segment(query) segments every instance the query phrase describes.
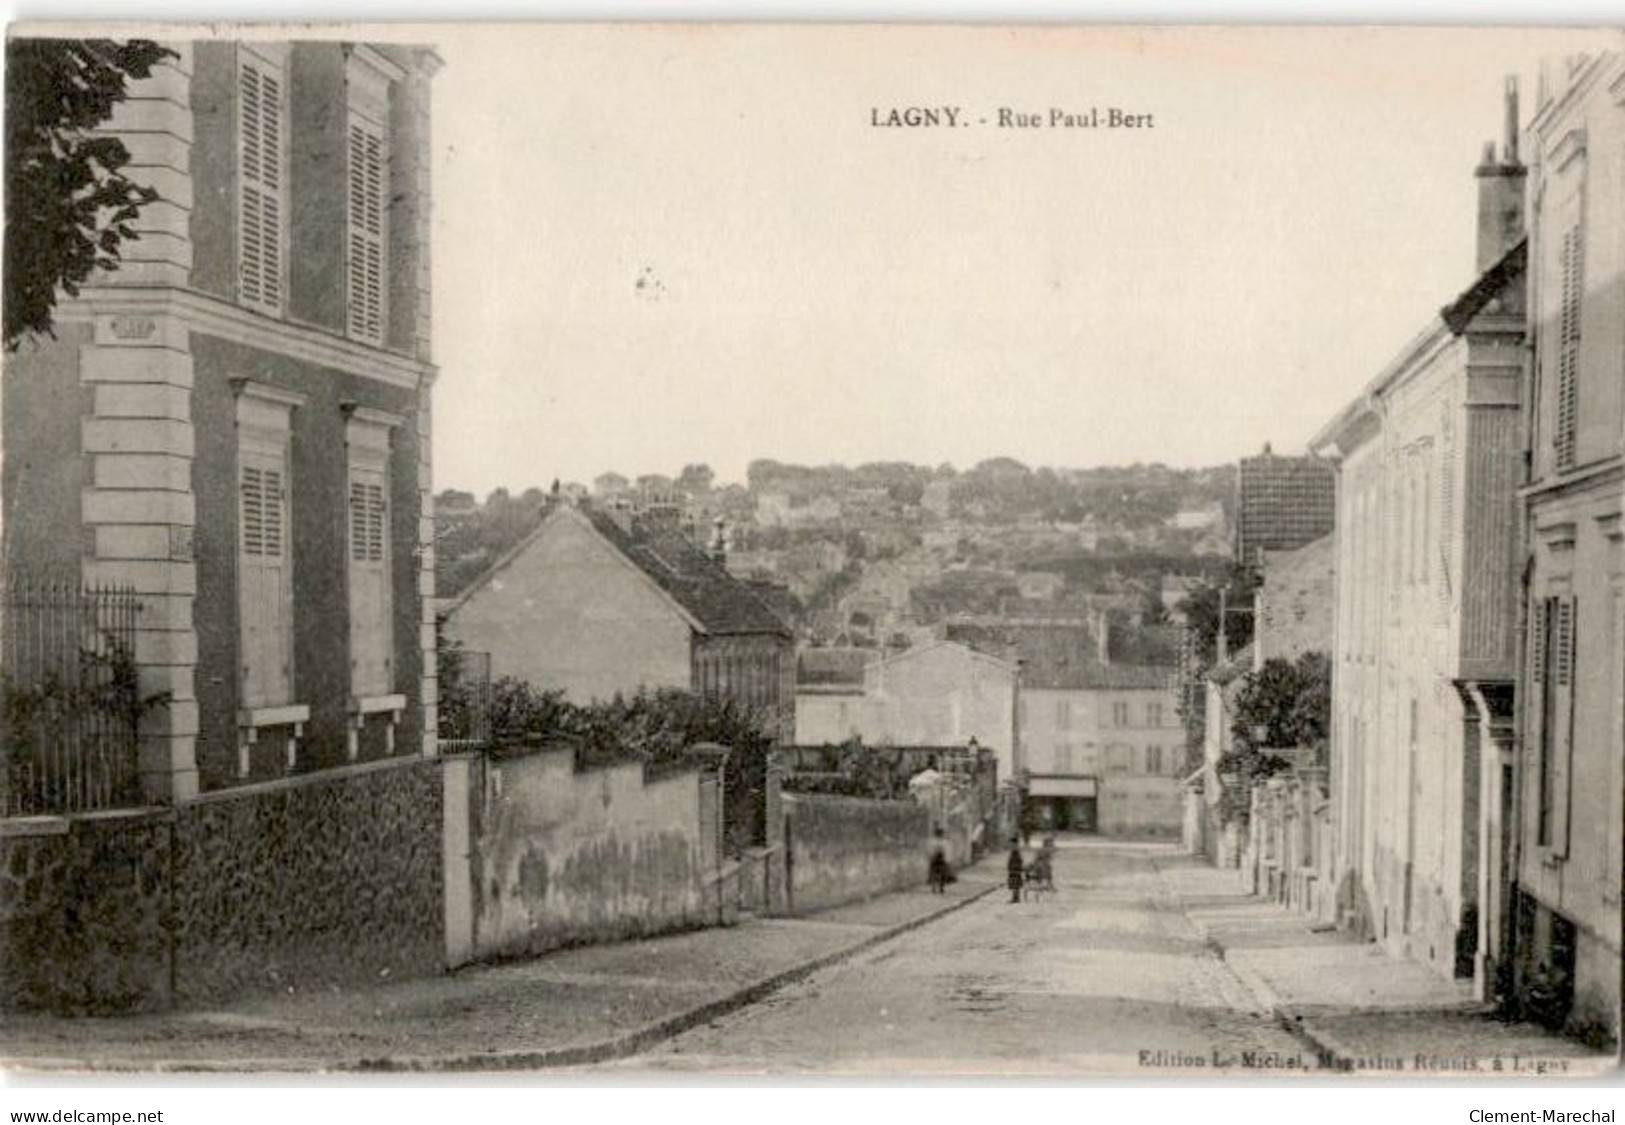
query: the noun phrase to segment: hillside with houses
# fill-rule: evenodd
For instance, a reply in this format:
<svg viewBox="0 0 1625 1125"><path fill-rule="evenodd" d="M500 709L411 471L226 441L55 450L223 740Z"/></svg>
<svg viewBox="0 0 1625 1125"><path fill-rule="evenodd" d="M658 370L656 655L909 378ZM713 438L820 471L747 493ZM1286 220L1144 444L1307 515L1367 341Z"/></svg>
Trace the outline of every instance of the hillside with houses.
<svg viewBox="0 0 1625 1125"><path fill-rule="evenodd" d="M553 501L668 511L697 546L722 548L730 574L777 589L775 599L803 642L864 647L906 647L939 633L946 620L963 615L1091 616L1106 611L1125 620L1159 622L1194 581L1227 570L1234 513L1235 465L1183 471L1159 464L1085 469L1031 468L1001 456L964 471L894 462L809 467L761 459L749 464L746 483L719 484L705 465L690 465L674 476L602 473L589 485L571 481L517 492L498 488L480 501L470 492L446 489L437 496L438 596L454 598L535 527Z"/></svg>

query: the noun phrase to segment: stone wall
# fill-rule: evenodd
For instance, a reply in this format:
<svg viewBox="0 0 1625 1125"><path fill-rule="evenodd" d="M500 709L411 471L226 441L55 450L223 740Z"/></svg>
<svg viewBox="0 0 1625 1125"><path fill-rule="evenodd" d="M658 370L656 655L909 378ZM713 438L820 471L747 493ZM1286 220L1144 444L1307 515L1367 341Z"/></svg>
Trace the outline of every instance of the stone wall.
<svg viewBox="0 0 1625 1125"><path fill-rule="evenodd" d="M707 837L702 824L700 774L691 771L647 782L640 764L577 773L571 750L543 750L517 756L475 760L471 790L474 818L469 857L473 894L473 951L477 958L522 956L566 945L630 937L716 923L717 911L708 909L709 863L718 862L714 822Z"/></svg>
<svg viewBox="0 0 1625 1125"><path fill-rule="evenodd" d="M196 1002L258 989L286 990L433 973L443 966L440 764L418 760L366 767L197 800L177 810L174 826L174 949L177 1002Z"/></svg>
<svg viewBox="0 0 1625 1125"><path fill-rule="evenodd" d="M786 795L782 798L788 867L789 911L800 914L859 900L906 887L924 885L928 868L929 810L913 801L888 801L812 795Z"/></svg>
<svg viewBox="0 0 1625 1125"><path fill-rule="evenodd" d="M0 821L0 1009L84 1014L126 1012L215 1001L244 992L297 990L437 972L443 965L440 763L420 760L335 771L199 798L171 810Z"/></svg>
<svg viewBox="0 0 1625 1125"><path fill-rule="evenodd" d="M163 1006L170 1000L170 943L163 913L169 873L171 824L167 813L106 815L76 818L39 817L0 823L0 1011L45 1010L74 1015L146 1010Z"/></svg>

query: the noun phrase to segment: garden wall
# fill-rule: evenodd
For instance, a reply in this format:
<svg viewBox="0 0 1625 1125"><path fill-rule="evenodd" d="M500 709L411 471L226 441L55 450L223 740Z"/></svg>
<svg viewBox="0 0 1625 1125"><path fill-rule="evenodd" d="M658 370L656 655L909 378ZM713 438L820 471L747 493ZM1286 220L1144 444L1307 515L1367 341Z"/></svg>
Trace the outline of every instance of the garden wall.
<svg viewBox="0 0 1625 1125"><path fill-rule="evenodd" d="M256 989L288 990L433 973L443 968L440 765L436 761L404 759L310 775L198 799L177 809L174 822L174 880L176 1000L196 1002Z"/></svg>
<svg viewBox="0 0 1625 1125"><path fill-rule="evenodd" d="M800 914L863 899L894 890L926 884L930 814L924 806L908 800L892 801L844 797L786 794L781 798L788 874L788 907L791 913Z"/></svg>
<svg viewBox="0 0 1625 1125"><path fill-rule="evenodd" d="M164 915L170 868L171 825L167 813L25 818L0 822L0 1011L46 1010L75 1015L144 1010L165 1006L170 998L171 945Z"/></svg>
<svg viewBox="0 0 1625 1125"><path fill-rule="evenodd" d="M297 990L435 972L444 965L442 914L440 763L404 760L314 774L199 798L171 810L0 820L0 1008L78 1014L126 1012L213 1001L244 992Z"/></svg>
<svg viewBox="0 0 1625 1125"><path fill-rule="evenodd" d="M572 751L565 749L469 759L472 819L467 859L472 892L472 956L480 959L534 954L565 945L623 938L717 923L714 865L718 862L715 796L702 811L701 773L691 770L648 782L639 763L577 773Z"/></svg>

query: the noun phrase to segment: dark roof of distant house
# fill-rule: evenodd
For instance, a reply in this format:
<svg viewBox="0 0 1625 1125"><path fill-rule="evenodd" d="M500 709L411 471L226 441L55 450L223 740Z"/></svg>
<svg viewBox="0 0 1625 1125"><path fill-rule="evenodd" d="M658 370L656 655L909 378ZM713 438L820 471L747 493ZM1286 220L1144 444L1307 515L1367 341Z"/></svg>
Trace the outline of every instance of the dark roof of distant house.
<svg viewBox="0 0 1625 1125"><path fill-rule="evenodd" d="M861 689L865 681L865 667L878 656L874 650L842 647L838 648L803 648L798 655L797 686L804 687Z"/></svg>
<svg viewBox="0 0 1625 1125"><path fill-rule="evenodd" d="M1021 664L1020 679L1023 688L1045 690L1076 690L1153 689L1169 687L1178 672L1171 659L1166 663L1103 663L1098 659L1096 633L1092 627L1080 625L1012 625L950 624L947 628L948 639L958 641L987 654L1004 657L1012 645Z"/></svg>
<svg viewBox="0 0 1625 1125"><path fill-rule="evenodd" d="M801 605L798 600L785 584L775 581L743 577L738 579L771 610L788 627L793 629L792 625L798 614Z"/></svg>
<svg viewBox="0 0 1625 1125"><path fill-rule="evenodd" d="M789 628L749 586L728 574L727 570L678 531L641 526L634 521L629 531L603 510L584 506L578 510L588 518L594 528L685 610L710 634L768 633L791 636Z"/></svg>

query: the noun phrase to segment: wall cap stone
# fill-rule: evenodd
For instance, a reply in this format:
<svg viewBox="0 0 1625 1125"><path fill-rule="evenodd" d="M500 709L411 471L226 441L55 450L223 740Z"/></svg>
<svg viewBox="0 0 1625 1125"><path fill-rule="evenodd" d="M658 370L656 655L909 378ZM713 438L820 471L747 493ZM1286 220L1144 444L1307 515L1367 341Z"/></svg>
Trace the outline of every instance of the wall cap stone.
<svg viewBox="0 0 1625 1125"><path fill-rule="evenodd" d="M412 754L366 762L356 763L254 783L201 792L190 796L179 802L180 807L217 803L252 797L285 790L345 781L362 775L404 768L423 768L426 759L420 755Z"/></svg>
<svg viewBox="0 0 1625 1125"><path fill-rule="evenodd" d="M0 838L68 835L76 826L122 822L139 823L148 822L157 823L172 819L174 813L170 809L152 806L139 807L67 814L0 818Z"/></svg>

